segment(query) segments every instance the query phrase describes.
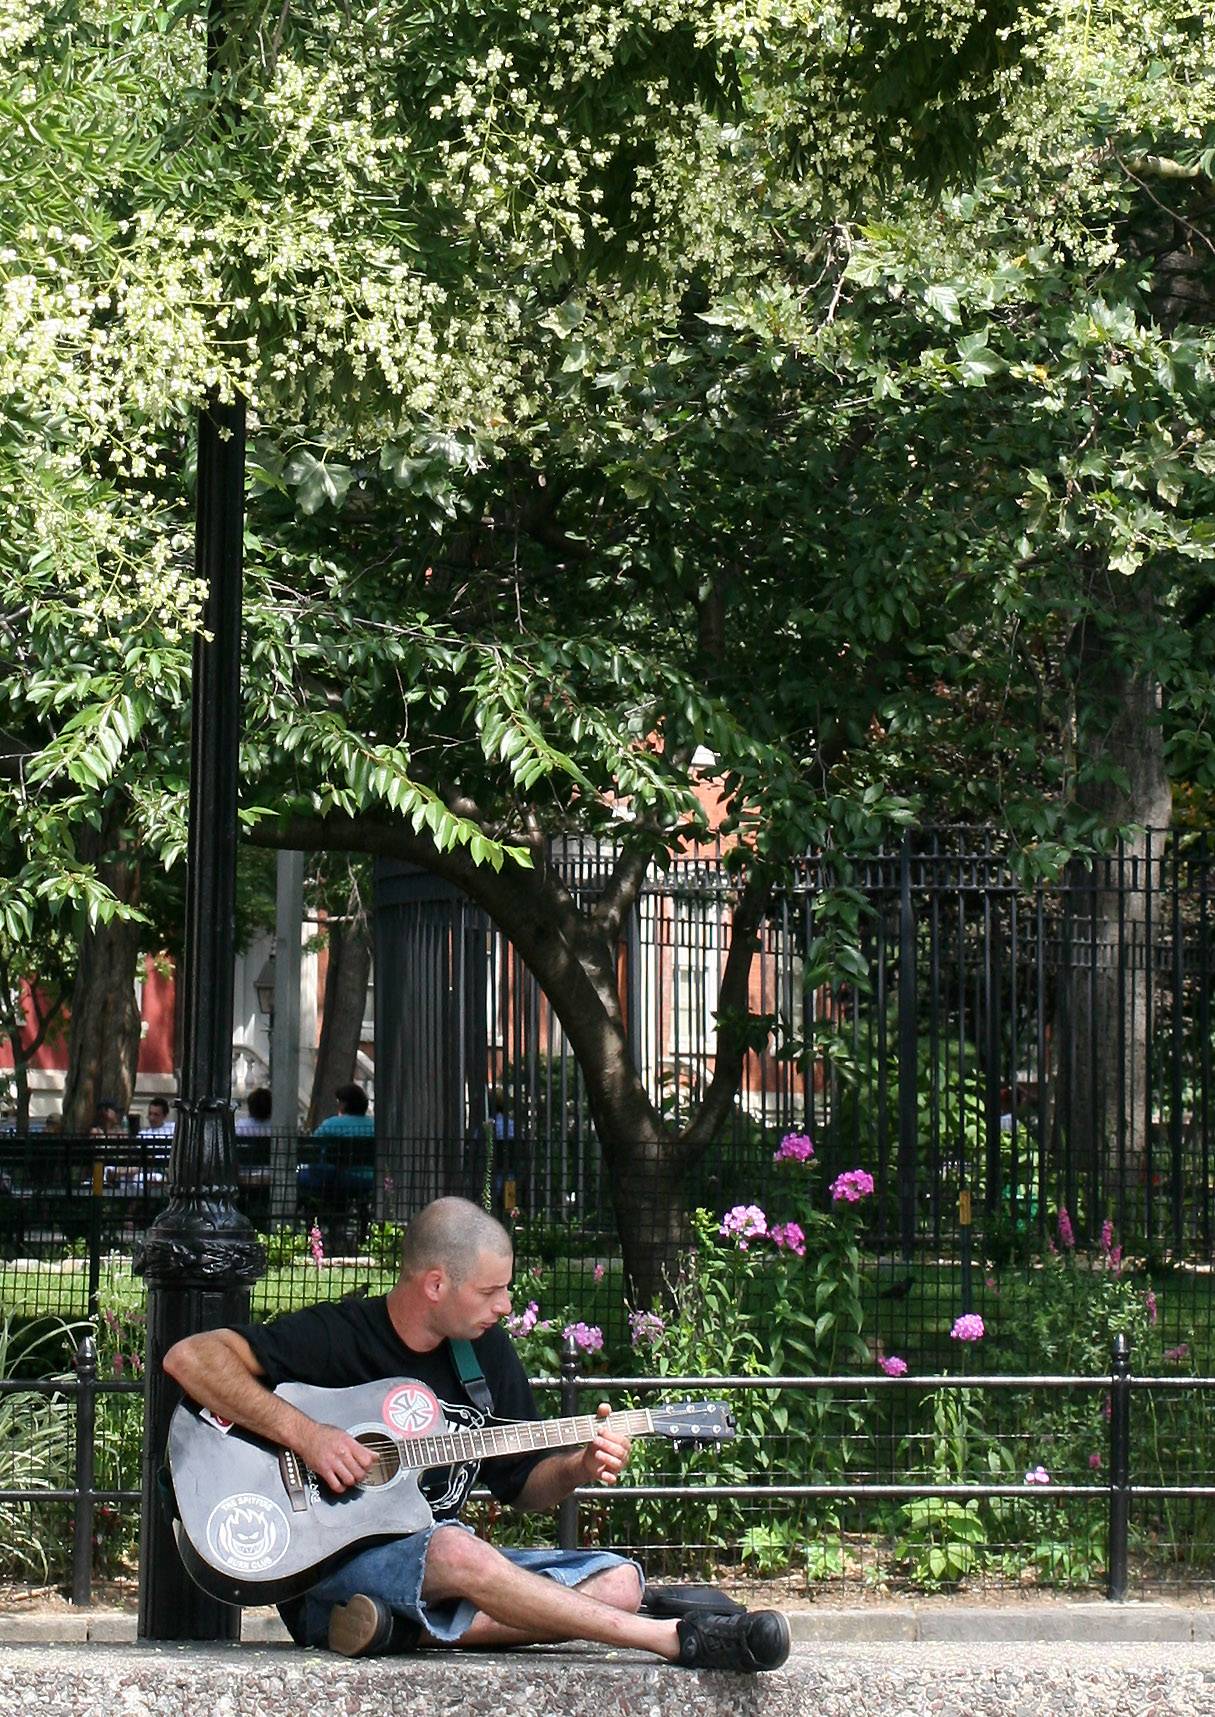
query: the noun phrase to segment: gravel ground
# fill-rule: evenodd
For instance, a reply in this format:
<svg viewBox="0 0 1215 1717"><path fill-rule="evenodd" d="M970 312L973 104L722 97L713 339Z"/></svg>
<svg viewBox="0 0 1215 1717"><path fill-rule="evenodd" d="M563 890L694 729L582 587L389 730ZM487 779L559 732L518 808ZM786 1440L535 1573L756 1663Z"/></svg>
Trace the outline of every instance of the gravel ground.
<svg viewBox="0 0 1215 1717"><path fill-rule="evenodd" d="M968 1643L796 1646L785 1670L754 1678L680 1671L639 1656L578 1647L489 1655L427 1654L421 1659L358 1662L282 1648L191 1646L11 1646L0 1651L0 1713L5 1717L186 1717L200 1711L219 1717L497 1717L727 1717L1008 1717L1210 1717L1215 1710L1215 1645L1196 1644Z"/></svg>

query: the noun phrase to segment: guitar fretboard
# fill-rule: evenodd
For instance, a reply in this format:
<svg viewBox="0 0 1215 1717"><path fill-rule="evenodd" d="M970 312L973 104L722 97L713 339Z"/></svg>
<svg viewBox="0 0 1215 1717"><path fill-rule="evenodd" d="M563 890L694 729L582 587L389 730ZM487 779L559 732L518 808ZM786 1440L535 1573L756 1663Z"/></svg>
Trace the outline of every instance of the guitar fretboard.
<svg viewBox="0 0 1215 1717"><path fill-rule="evenodd" d="M433 1436L395 1440L405 1466L419 1470L538 1450L568 1447L590 1443L604 1428L631 1438L654 1433L652 1414L647 1408L613 1413L603 1419L595 1415L582 1415L562 1419L519 1422Z"/></svg>

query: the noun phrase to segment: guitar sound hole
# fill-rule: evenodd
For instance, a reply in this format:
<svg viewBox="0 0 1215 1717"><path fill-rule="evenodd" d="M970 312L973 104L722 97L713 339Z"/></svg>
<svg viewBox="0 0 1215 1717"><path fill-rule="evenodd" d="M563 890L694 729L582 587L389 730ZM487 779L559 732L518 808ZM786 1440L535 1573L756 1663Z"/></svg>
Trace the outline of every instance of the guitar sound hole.
<svg viewBox="0 0 1215 1717"><path fill-rule="evenodd" d="M371 1431L358 1433L354 1439L372 1451L375 1458L372 1466L360 1482L365 1488L385 1485L397 1476L401 1465L400 1451L392 1438Z"/></svg>

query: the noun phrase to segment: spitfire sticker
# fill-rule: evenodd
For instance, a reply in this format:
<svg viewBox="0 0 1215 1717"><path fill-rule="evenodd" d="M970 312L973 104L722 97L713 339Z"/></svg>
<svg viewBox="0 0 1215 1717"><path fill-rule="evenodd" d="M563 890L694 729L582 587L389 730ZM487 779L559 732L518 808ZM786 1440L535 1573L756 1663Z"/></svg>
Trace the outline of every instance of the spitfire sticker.
<svg viewBox="0 0 1215 1717"><path fill-rule="evenodd" d="M221 1500L210 1513L206 1530L207 1544L217 1564L238 1574L255 1575L274 1567L287 1551L290 1539L290 1526L282 1509L271 1499L255 1493L238 1493Z"/></svg>
<svg viewBox="0 0 1215 1717"><path fill-rule="evenodd" d="M439 1424L442 1416L438 1400L430 1390L415 1382L409 1382L393 1389L385 1399L382 1411L385 1423L392 1429L407 1436L420 1436L433 1429Z"/></svg>

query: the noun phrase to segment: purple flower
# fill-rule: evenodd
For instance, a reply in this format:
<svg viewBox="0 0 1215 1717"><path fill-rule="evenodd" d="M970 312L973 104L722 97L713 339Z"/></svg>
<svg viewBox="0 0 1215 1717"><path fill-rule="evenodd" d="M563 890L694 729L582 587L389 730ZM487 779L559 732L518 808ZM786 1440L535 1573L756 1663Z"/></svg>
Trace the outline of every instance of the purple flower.
<svg viewBox="0 0 1215 1717"><path fill-rule="evenodd" d="M788 1161L807 1162L814 1156L814 1148L810 1137L803 1133L789 1133L782 1138L781 1143L773 1158L774 1162Z"/></svg>
<svg viewBox="0 0 1215 1717"><path fill-rule="evenodd" d="M1154 1326L1158 1320L1158 1303L1154 1292L1150 1287L1144 1295L1144 1304L1150 1325Z"/></svg>
<svg viewBox="0 0 1215 1717"><path fill-rule="evenodd" d="M906 1375L908 1371L907 1362L899 1356L879 1357L879 1364L884 1373L889 1376L898 1377Z"/></svg>
<svg viewBox="0 0 1215 1717"><path fill-rule="evenodd" d="M1189 1358L1190 1350L1188 1343L1182 1343L1164 1351L1163 1357L1166 1362L1179 1363Z"/></svg>
<svg viewBox="0 0 1215 1717"><path fill-rule="evenodd" d="M1100 1243L1102 1251L1108 1258L1111 1254L1113 1238L1113 1225L1111 1220L1107 1218L1102 1225L1100 1236Z"/></svg>
<svg viewBox="0 0 1215 1717"><path fill-rule="evenodd" d="M572 1338L576 1346L586 1354L601 1350L605 1344L602 1330L597 1326L589 1326L583 1321L573 1324L567 1325L563 1331L563 1338Z"/></svg>
<svg viewBox="0 0 1215 1717"><path fill-rule="evenodd" d="M1066 1250L1074 1249L1075 1244L1075 1235L1071 1219L1066 1207L1061 1207L1058 1214L1058 1234L1061 1247Z"/></svg>
<svg viewBox="0 0 1215 1717"><path fill-rule="evenodd" d="M840 1174L831 1187L831 1195L834 1203L856 1203L865 1197L873 1194L875 1187L873 1176L862 1168Z"/></svg>
<svg viewBox="0 0 1215 1717"><path fill-rule="evenodd" d="M1116 1273L1120 1273L1123 1246L1119 1245L1112 1248L1109 1255L1109 1262L1111 1267Z"/></svg>
<svg viewBox="0 0 1215 1717"><path fill-rule="evenodd" d="M764 1237L768 1231L766 1215L760 1207L753 1205L736 1205L724 1216L718 1232L724 1238L735 1237L739 1250L746 1251L750 1240Z"/></svg>
<svg viewBox="0 0 1215 1717"><path fill-rule="evenodd" d="M1088 1464L1090 1469L1094 1470L1099 1470L1102 1464L1102 1456L1098 1451L1092 1451L1088 1457Z"/></svg>
<svg viewBox="0 0 1215 1717"><path fill-rule="evenodd" d="M1024 1474L1024 1484L1029 1485L1045 1485L1051 1482L1050 1474L1043 1466L1039 1465Z"/></svg>
<svg viewBox="0 0 1215 1717"><path fill-rule="evenodd" d="M319 1268L324 1258L324 1251L322 1237L318 1224L314 1222L310 1230L309 1239L310 1252L315 1265Z"/></svg>
<svg viewBox="0 0 1215 1717"><path fill-rule="evenodd" d="M630 1313L628 1319L632 1347L637 1348L654 1344L665 1331L665 1320L656 1312L638 1310Z"/></svg>
<svg viewBox="0 0 1215 1717"><path fill-rule="evenodd" d="M605 1273L605 1267L602 1263L598 1263L594 1266L593 1273L593 1282L598 1283L603 1280Z"/></svg>
<svg viewBox="0 0 1215 1717"><path fill-rule="evenodd" d="M788 1249L800 1258L805 1256L806 1249L804 1232L800 1225L795 1222L774 1225L769 1231L769 1237L778 1249Z"/></svg>
<svg viewBox="0 0 1215 1717"><path fill-rule="evenodd" d="M534 1300L529 1302L524 1312L510 1316L505 1321L505 1326L509 1334L516 1339L527 1336L537 1325L539 1314L538 1304Z"/></svg>
<svg viewBox="0 0 1215 1717"><path fill-rule="evenodd" d="M985 1327L982 1317L978 1314L962 1314L955 1321L950 1331L951 1339L968 1343L980 1341L985 1336Z"/></svg>

